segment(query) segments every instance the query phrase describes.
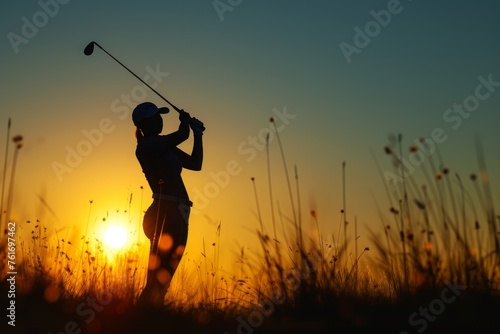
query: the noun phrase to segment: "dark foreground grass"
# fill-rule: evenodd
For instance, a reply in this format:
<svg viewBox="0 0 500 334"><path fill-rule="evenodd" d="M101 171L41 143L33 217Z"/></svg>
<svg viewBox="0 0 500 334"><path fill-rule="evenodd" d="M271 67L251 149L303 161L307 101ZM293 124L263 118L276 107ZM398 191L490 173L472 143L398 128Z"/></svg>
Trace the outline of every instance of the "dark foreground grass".
<svg viewBox="0 0 500 334"><path fill-rule="evenodd" d="M306 302L293 305L286 302L280 305L275 304L270 308L227 312L208 307L194 307L184 310L166 305L163 309L138 309L128 300L121 300L114 296L87 297L81 300L61 299L54 303L47 303L44 296L47 287L40 284L29 295L19 295L16 299L16 327L9 327L8 333L80 333L84 334L99 333L152 333L342 333L372 333L377 330L386 333L493 333L500 329L500 299L489 294L464 290L453 302L447 303L442 299L442 291L429 291L395 302L381 297L371 299L340 296L332 293L324 298L325 302L320 304ZM4 281L1 294L5 296L7 287ZM6 310L7 306L3 302L2 309ZM449 299L453 294L445 294ZM409 320L413 313L413 322Z"/></svg>

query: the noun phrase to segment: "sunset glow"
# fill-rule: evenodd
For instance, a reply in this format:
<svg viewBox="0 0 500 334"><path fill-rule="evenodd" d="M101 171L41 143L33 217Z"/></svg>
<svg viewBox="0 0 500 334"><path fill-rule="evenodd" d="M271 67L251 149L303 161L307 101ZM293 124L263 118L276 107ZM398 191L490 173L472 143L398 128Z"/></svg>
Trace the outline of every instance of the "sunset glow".
<svg viewBox="0 0 500 334"><path fill-rule="evenodd" d="M36 0L11 2L0 11L2 89L0 103L0 266L2 318L17 333L147 334L180 333L388 333L499 332L500 297L500 46L498 42L500 1L416 1L412 0L350 1L275 0L107 1Z"/></svg>
<svg viewBox="0 0 500 334"><path fill-rule="evenodd" d="M107 228L104 233L104 241L105 245L115 250L119 250L125 247L127 243L128 238L127 234L127 230L122 227L117 225L114 225Z"/></svg>

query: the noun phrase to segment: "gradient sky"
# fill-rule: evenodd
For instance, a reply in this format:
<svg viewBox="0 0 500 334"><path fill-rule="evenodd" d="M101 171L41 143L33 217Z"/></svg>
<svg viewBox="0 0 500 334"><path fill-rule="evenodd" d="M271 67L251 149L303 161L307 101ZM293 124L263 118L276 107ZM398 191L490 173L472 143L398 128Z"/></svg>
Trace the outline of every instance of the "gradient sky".
<svg viewBox="0 0 500 334"><path fill-rule="evenodd" d="M21 134L25 138L17 163L13 218L20 222L39 219L49 226L77 229L88 221L103 225L102 217L122 216L127 208L133 226L141 231L140 212L149 206L151 195L134 154L135 142L130 114L133 105L147 100L162 105L166 104L98 48L90 58L83 54L84 46L94 40L134 71L168 99L205 123L205 158L202 172L183 172L188 191L196 204L191 218L191 243L197 245L214 240L216 225L222 222L222 237L229 253L252 242L258 225L256 201L250 177L254 177L265 227L270 231L271 222L264 139L271 126L268 119L275 116L294 192L296 187L293 169L297 166L304 225L309 226L309 209L317 210L322 234L337 233L342 205L342 162L346 163L347 220L377 228L379 224L374 196L384 210L389 207L374 155L384 170L393 170L383 150L390 134L400 133L407 148L419 137L430 137L435 129L443 129L437 146L448 168L465 178L478 170L474 140L480 134L490 171L500 168L500 137L498 129L500 117L500 45L498 41L500 3L496 1L393 1L220 0L227 8L218 12L210 0L140 1L71 0L54 7L54 1L12 1L0 11L1 53L0 126L4 144L8 119L12 119L11 135ZM270 150L274 199L287 217L291 217L290 204L277 138L271 135ZM179 125L175 111L164 117L166 134ZM87 155L69 161L67 151L79 149ZM448 110L463 103L470 103L471 113ZM498 196L499 176L492 174L491 181ZM54 165L69 167L64 173L54 171ZM48 203L54 215L41 204L40 197ZM94 143L90 143L85 133L94 133ZM346 58L342 48L356 51ZM483 88L481 78L494 84ZM180 146L190 151L190 140ZM1 144L0 153L3 158L6 145ZM160 70L155 79L149 72ZM359 239L368 244L366 233ZM89 218L89 199L93 201ZM134 197L129 209L130 193Z"/></svg>

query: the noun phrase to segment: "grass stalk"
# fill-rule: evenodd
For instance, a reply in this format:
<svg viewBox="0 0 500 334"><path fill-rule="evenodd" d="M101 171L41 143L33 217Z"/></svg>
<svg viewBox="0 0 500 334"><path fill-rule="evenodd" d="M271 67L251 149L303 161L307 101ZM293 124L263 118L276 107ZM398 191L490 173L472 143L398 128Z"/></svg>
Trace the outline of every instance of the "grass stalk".
<svg viewBox="0 0 500 334"><path fill-rule="evenodd" d="M258 198L256 185L255 178L253 177L251 177L252 184L253 186L254 196L255 198L257 211L259 223L260 225L260 230L261 230L263 234L265 234L260 207Z"/></svg>
<svg viewBox="0 0 500 334"><path fill-rule="evenodd" d="M270 159L269 146L269 131L266 135L266 161L267 169L268 187L270 203L271 219L272 220L273 232L274 239L277 239L276 225L274 207L274 203L272 187L271 163Z"/></svg>
<svg viewBox="0 0 500 334"><path fill-rule="evenodd" d="M14 194L15 176L19 151L21 149L22 145L22 136L13 136L13 141L16 146L14 153L11 169L10 182L8 193L7 203L6 216L6 222L11 220L12 219L11 214L12 207Z"/></svg>
<svg viewBox="0 0 500 334"><path fill-rule="evenodd" d="M2 187L0 197L1 195L0 204L0 231L3 231L4 231L4 214L6 214L6 212L4 212L4 202L5 188L6 180L7 166L8 158L9 144L11 125L11 118L9 117L7 125L6 144L4 160L3 174L2 177ZM4 237L4 236L3 232L2 232L0 240Z"/></svg>
<svg viewBox="0 0 500 334"><path fill-rule="evenodd" d="M278 142L282 160L284 170L286 178L287 183L287 187L292 211L294 224L295 224L295 230L299 229L298 228L298 225L295 206L294 203L293 196L291 188L289 174L284 152L280 137L273 118L270 118L272 126L273 124L274 129ZM299 243L299 241L297 238L297 242Z"/></svg>
<svg viewBox="0 0 500 334"><path fill-rule="evenodd" d="M405 220L410 218L407 193L406 188L406 180L405 167L403 162L402 145L402 136L400 133L398 136L399 160L399 167L401 171L403 192L403 197L400 201L400 230L402 246L403 264L403 274L405 294L409 292L408 269L407 258L406 243Z"/></svg>
<svg viewBox="0 0 500 334"><path fill-rule="evenodd" d="M347 249L347 228L348 222L346 216L347 212L346 207L346 173L345 169L346 163L344 160L342 163L342 206L343 228L344 236L343 240L344 244L344 249ZM348 258L346 255L345 260L345 265L347 268L347 262Z"/></svg>

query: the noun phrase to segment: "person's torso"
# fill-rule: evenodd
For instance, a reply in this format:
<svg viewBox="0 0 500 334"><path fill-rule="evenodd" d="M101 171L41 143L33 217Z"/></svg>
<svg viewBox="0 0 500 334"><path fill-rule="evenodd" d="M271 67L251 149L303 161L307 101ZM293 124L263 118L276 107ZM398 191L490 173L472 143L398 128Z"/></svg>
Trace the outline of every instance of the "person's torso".
<svg viewBox="0 0 500 334"><path fill-rule="evenodd" d="M179 158L176 154L176 147L169 147L164 136L149 136L141 139L138 144L136 150L136 156L140 164L152 191L157 194L166 194L188 199L186 190L181 176L182 168L182 164Z"/></svg>

